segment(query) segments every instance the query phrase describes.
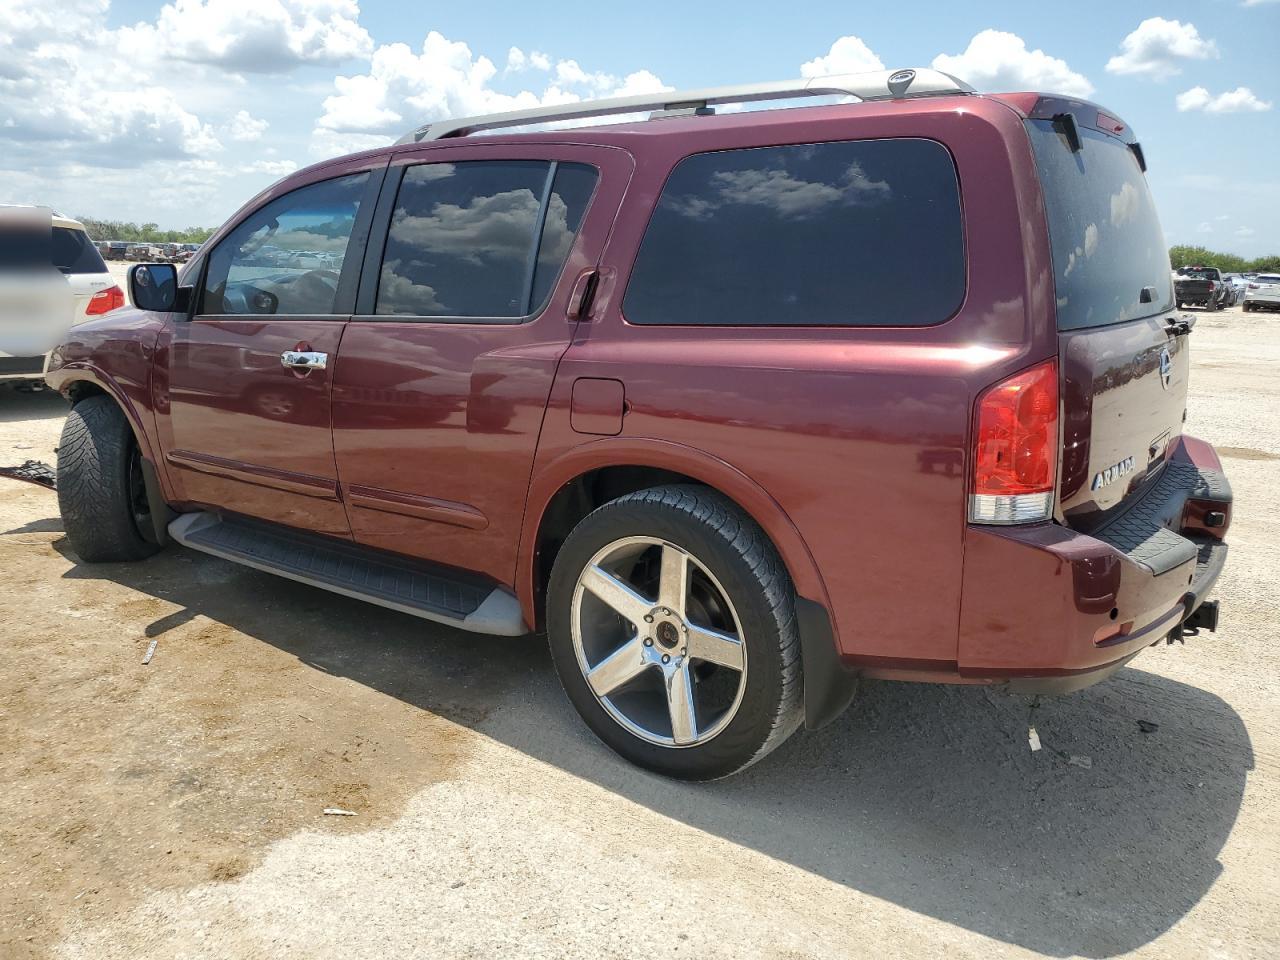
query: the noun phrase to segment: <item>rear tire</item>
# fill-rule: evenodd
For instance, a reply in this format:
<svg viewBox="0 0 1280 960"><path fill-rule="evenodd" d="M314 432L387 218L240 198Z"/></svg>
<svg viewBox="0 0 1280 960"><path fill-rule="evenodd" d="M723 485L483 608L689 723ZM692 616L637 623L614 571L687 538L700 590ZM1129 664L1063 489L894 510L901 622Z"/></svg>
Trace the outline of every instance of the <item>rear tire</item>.
<svg viewBox="0 0 1280 960"><path fill-rule="evenodd" d="M741 771L780 745L802 723L802 666L792 584L782 561L764 532L731 501L706 487L673 485L632 493L601 506L576 525L556 557L547 597L548 636L554 663L570 701L597 737L630 762L666 776L695 781L718 779ZM603 676L600 667L607 661L614 665Z"/></svg>
<svg viewBox="0 0 1280 960"><path fill-rule="evenodd" d="M110 397L98 395L79 402L67 416L58 450L57 494L64 525L72 550L86 563L133 561L150 556L159 549L152 530L138 443L122 411Z"/></svg>

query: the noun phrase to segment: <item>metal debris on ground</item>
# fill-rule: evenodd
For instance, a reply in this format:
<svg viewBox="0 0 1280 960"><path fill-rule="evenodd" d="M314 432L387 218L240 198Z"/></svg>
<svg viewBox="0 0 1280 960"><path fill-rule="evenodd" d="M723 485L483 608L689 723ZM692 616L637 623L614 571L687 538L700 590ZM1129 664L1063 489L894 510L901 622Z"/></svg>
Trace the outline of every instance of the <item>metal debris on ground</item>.
<svg viewBox="0 0 1280 960"><path fill-rule="evenodd" d="M344 816L351 817L358 816L356 812L338 808L325 808L322 813L327 816Z"/></svg>
<svg viewBox="0 0 1280 960"><path fill-rule="evenodd" d="M1032 752L1039 751L1042 747L1038 732L1034 726L1030 726L1028 732L1028 741Z"/></svg>
<svg viewBox="0 0 1280 960"><path fill-rule="evenodd" d="M142 665L148 665L151 661L157 648L159 638L157 637L152 639L149 645L142 661Z"/></svg>
<svg viewBox="0 0 1280 960"><path fill-rule="evenodd" d="M1158 723L1146 720L1138 720L1137 724L1141 732L1149 734L1155 732L1159 727Z"/></svg>
<svg viewBox="0 0 1280 960"><path fill-rule="evenodd" d="M7 477L32 483L50 489L56 489L56 470L44 462L33 460L28 460L17 467L0 467L0 476Z"/></svg>
<svg viewBox="0 0 1280 960"><path fill-rule="evenodd" d="M1092 769L1092 757L1079 755L1071 755L1068 760L1069 764L1086 769Z"/></svg>

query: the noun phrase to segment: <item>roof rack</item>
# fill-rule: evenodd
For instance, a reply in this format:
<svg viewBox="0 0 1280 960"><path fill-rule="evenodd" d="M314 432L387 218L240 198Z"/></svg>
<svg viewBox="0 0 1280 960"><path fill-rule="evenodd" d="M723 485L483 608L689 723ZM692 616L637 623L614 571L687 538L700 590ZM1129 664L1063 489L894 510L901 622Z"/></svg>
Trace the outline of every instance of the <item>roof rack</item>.
<svg viewBox="0 0 1280 960"><path fill-rule="evenodd" d="M684 114L703 112L717 104L755 102L811 96L844 95L867 101L901 99L940 95L974 93L974 88L950 74L927 68L917 68L798 79L778 82L661 92L548 106L472 117L442 120L420 126L400 139L398 145L463 136L483 130L650 111Z"/></svg>

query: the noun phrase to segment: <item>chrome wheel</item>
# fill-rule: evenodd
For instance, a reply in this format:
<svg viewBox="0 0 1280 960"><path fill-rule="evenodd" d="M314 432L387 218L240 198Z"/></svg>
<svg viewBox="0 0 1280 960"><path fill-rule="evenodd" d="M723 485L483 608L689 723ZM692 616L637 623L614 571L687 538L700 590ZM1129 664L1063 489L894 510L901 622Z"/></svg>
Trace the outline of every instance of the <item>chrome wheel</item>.
<svg viewBox="0 0 1280 960"><path fill-rule="evenodd" d="M722 731L736 715L745 690L747 651L739 618L723 587L703 564L678 545L650 537L629 537L613 541L597 552L579 574L572 598L571 633L578 664L590 690L612 718L629 732L649 742L670 747L690 747L704 744Z"/></svg>

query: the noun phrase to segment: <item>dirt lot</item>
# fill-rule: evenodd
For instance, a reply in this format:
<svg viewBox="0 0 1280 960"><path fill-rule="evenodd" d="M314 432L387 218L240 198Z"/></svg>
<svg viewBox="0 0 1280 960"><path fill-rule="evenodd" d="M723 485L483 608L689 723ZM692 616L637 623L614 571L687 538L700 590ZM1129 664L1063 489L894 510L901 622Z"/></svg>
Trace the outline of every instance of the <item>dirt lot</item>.
<svg viewBox="0 0 1280 960"><path fill-rule="evenodd" d="M141 565L78 566L64 543L54 494L0 479L0 770L0 957L137 958L653 957L1121 956L1240 958L1280 956L1280 664L1274 647L1280 616L1280 317L1235 311L1203 316L1195 332L1190 431L1218 443L1237 494L1232 556L1219 589L1225 623L1218 634L1150 650L1110 681L1033 711L1045 750L1028 750L1029 702L993 691L869 683L849 713L828 730L798 737L740 778L706 787L675 785L625 766L587 735L559 691L540 643L463 635L173 547ZM65 409L58 397L0 392L0 464L51 457ZM354 810L356 817L323 816L326 806ZM159 644L150 666L140 663L151 639Z"/></svg>

